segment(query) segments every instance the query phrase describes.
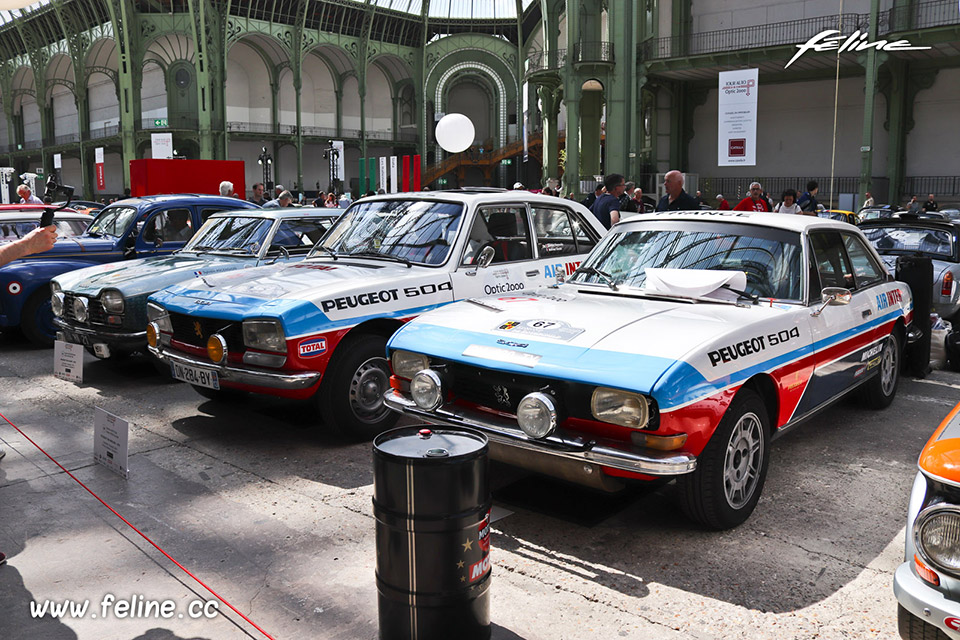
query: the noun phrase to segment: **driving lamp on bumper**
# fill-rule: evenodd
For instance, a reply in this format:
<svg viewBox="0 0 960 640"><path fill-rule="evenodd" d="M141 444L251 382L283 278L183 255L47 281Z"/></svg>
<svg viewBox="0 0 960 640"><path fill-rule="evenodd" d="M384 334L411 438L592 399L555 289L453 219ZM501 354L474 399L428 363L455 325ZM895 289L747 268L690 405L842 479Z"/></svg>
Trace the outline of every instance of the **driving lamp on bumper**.
<svg viewBox="0 0 960 640"><path fill-rule="evenodd" d="M147 326L146 333L147 341L149 346L155 348L159 345L159 335L160 333L159 328L156 322L150 322Z"/></svg>
<svg viewBox="0 0 960 640"><path fill-rule="evenodd" d="M915 529L915 541L921 556L936 568L955 576L960 576L960 507L952 505L936 505L923 510L917 518Z"/></svg>
<svg viewBox="0 0 960 640"><path fill-rule="evenodd" d="M597 420L636 429L642 429L647 425L649 418L649 403L644 396L634 393L614 389L598 387L593 393L591 400L591 412Z"/></svg>
<svg viewBox="0 0 960 640"><path fill-rule="evenodd" d="M531 438L540 439L547 437L555 431L558 424L558 413L553 399L548 395L538 392L527 394L520 402L517 411L517 420L522 431Z"/></svg>
<svg viewBox="0 0 960 640"><path fill-rule="evenodd" d="M416 373L413 377L410 384L410 393L413 400L416 405L423 410L432 411L438 408L442 403L445 397L444 385L438 373L429 369L425 369Z"/></svg>
<svg viewBox="0 0 960 640"><path fill-rule="evenodd" d="M226 362L228 353L226 341L220 334L213 334L208 338L206 347L208 356L214 363L221 364Z"/></svg>
<svg viewBox="0 0 960 640"><path fill-rule="evenodd" d="M424 355L401 350L397 350L392 353L391 358L391 364L394 374L399 377L404 379L411 380L418 372L429 368L430 364L428 357Z"/></svg>
<svg viewBox="0 0 960 640"><path fill-rule="evenodd" d="M270 320L251 320L243 322L243 337L244 343L248 348L276 352L286 352L286 341L283 329L278 321Z"/></svg>
<svg viewBox="0 0 960 640"><path fill-rule="evenodd" d="M101 304L106 312L112 314L122 314L124 310L124 299L122 294L116 290L107 290L102 293L100 297Z"/></svg>

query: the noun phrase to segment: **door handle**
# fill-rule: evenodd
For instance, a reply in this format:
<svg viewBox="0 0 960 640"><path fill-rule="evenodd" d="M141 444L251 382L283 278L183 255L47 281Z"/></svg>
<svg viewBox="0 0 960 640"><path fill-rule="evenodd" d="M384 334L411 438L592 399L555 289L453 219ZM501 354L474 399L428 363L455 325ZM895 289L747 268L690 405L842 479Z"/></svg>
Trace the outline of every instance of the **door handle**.
<svg viewBox="0 0 960 640"><path fill-rule="evenodd" d="M863 311L862 312L862 318L865 318L873 314L871 309L867 309Z"/></svg>
<svg viewBox="0 0 960 640"><path fill-rule="evenodd" d="M535 277L539 274L539 270L529 270L531 271L526 271L526 276L529 277Z"/></svg>

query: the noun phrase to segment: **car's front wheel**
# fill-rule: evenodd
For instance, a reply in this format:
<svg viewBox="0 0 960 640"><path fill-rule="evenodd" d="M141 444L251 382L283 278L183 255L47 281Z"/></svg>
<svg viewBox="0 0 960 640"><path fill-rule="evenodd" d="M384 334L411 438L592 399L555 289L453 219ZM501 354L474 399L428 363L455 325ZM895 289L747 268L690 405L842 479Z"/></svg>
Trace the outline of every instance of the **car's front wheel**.
<svg viewBox="0 0 960 640"><path fill-rule="evenodd" d="M740 389L700 456L695 472L678 477L683 511L693 520L708 527L720 530L734 527L742 523L752 514L761 494L768 466L769 419L767 410L760 396L751 389Z"/></svg>
<svg viewBox="0 0 960 640"><path fill-rule="evenodd" d="M368 440L395 424L399 416L384 405L383 398L390 385L390 369L385 355L387 338L373 334L364 334L340 344L332 358L319 392L316 397L327 429L340 436L353 440Z"/></svg>

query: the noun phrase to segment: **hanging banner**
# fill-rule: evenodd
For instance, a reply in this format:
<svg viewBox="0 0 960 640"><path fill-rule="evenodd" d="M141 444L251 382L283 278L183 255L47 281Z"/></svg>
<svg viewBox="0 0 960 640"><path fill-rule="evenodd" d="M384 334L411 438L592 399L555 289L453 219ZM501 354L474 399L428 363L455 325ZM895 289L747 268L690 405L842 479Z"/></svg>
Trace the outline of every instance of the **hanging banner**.
<svg viewBox="0 0 960 640"><path fill-rule="evenodd" d="M59 153L54 153L53 156L53 163L54 169L58 170L62 169L62 155Z"/></svg>
<svg viewBox="0 0 960 640"><path fill-rule="evenodd" d="M758 69L747 69L719 73L718 114L718 166L756 166L756 137L757 115Z"/></svg>
<svg viewBox="0 0 960 640"><path fill-rule="evenodd" d="M377 187L376 181L377 179L377 158L368 158L368 189L366 193L370 191L376 191Z"/></svg>
<svg viewBox="0 0 960 640"><path fill-rule="evenodd" d="M151 133L151 153L153 159L173 159L173 146L172 133Z"/></svg>
<svg viewBox="0 0 960 640"><path fill-rule="evenodd" d="M406 192L410 191L410 156L405 154L402 158L403 161L402 166L402 191Z"/></svg>
<svg viewBox="0 0 960 640"><path fill-rule="evenodd" d="M390 156L390 193L399 193L398 170L398 160L397 156Z"/></svg>
<svg viewBox="0 0 960 640"><path fill-rule="evenodd" d="M523 105L523 119L522 123L523 147L523 162L528 162L529 158L528 135L529 109L529 84L525 82L522 87Z"/></svg>
<svg viewBox="0 0 960 640"><path fill-rule="evenodd" d="M412 162L413 164L413 191L421 191L421 156L418 154L413 156Z"/></svg>
<svg viewBox="0 0 960 640"><path fill-rule="evenodd" d="M387 181L387 157L379 157L379 171L380 189L383 189L386 193L388 184Z"/></svg>
<svg viewBox="0 0 960 640"><path fill-rule="evenodd" d="M97 190L102 191L106 189L104 167L104 149L98 146L95 150L95 167Z"/></svg>
<svg viewBox="0 0 960 640"><path fill-rule="evenodd" d="M345 179L345 163L344 141L333 140L329 142L333 148L337 149L338 153L336 155L337 160L336 163L336 175L334 176L335 180L343 182ZM336 188L336 183L333 187Z"/></svg>

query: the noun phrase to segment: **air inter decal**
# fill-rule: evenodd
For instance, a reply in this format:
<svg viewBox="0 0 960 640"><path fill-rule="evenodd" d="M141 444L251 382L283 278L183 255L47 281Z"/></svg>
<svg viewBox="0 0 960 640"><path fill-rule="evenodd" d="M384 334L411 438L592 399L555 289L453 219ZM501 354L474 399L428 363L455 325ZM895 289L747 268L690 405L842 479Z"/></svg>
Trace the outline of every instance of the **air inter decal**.
<svg viewBox="0 0 960 640"><path fill-rule="evenodd" d="M713 367L715 367L722 362L726 363L764 350L769 346L774 346L785 343L795 338L799 338L799 331L797 327L746 340L707 353Z"/></svg>
<svg viewBox="0 0 960 640"><path fill-rule="evenodd" d="M877 299L878 310L883 310L894 304L902 302L902 295L900 289L896 289L891 291L877 295L876 299Z"/></svg>

